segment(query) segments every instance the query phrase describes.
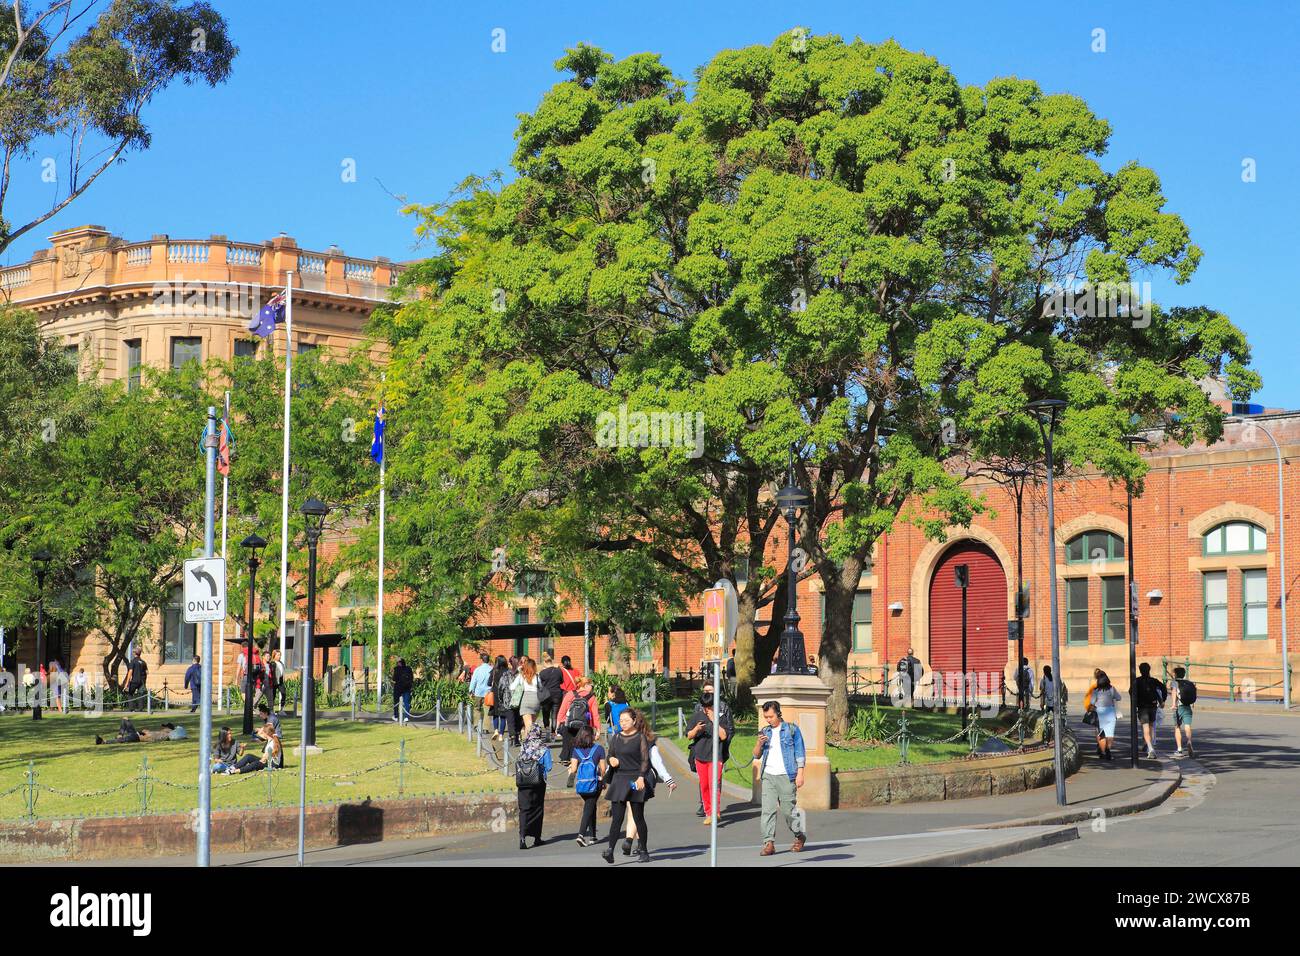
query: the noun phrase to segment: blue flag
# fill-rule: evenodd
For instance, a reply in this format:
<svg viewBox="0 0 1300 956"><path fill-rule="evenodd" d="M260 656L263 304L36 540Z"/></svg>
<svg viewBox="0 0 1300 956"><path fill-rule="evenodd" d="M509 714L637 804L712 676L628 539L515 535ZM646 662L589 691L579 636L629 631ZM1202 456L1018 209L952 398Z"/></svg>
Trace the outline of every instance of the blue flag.
<svg viewBox="0 0 1300 956"><path fill-rule="evenodd" d="M274 296L262 307L257 316L248 323L248 331L252 332L262 338L270 337L274 332L276 325L284 321L286 305L284 292L280 292Z"/></svg>
<svg viewBox="0 0 1300 956"><path fill-rule="evenodd" d="M375 416L373 438L370 453L373 460L378 464L382 464L384 459L384 440L386 412L382 403Z"/></svg>

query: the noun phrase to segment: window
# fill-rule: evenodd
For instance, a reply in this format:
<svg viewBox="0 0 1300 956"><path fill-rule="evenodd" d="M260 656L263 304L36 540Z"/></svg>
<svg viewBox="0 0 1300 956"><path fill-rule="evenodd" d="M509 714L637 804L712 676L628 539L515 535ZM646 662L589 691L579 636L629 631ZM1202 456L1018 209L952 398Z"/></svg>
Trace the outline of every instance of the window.
<svg viewBox="0 0 1300 956"><path fill-rule="evenodd" d="M1125 578L1121 576L1108 576L1102 578L1103 612L1103 643L1125 643Z"/></svg>
<svg viewBox="0 0 1300 956"><path fill-rule="evenodd" d="M529 598L542 599L550 596L551 592L549 577L544 571L524 570L516 573L514 582L516 595L521 598Z"/></svg>
<svg viewBox="0 0 1300 956"><path fill-rule="evenodd" d="M636 648L637 660L642 662L653 661L654 655L654 638L652 634L646 633L638 633L636 637Z"/></svg>
<svg viewBox="0 0 1300 956"><path fill-rule="evenodd" d="M530 623L530 609L525 607L526 608L518 608L514 610L514 623L517 625Z"/></svg>
<svg viewBox="0 0 1300 956"><path fill-rule="evenodd" d="M1262 639L1268 637L1268 606L1267 571L1263 569L1251 569L1242 571L1243 583L1243 618L1244 638L1249 639Z"/></svg>
<svg viewBox="0 0 1300 956"><path fill-rule="evenodd" d="M1228 522L1213 529L1204 536L1203 555L1223 555L1257 553L1264 553L1267 549L1267 534L1262 528L1247 522Z"/></svg>
<svg viewBox="0 0 1300 956"><path fill-rule="evenodd" d="M202 361L202 346L201 339L197 337L176 337L171 340L171 368L176 371L189 361Z"/></svg>
<svg viewBox="0 0 1300 956"><path fill-rule="evenodd" d="M549 654L554 655L555 638L552 636L546 636L539 639L539 654L544 655Z"/></svg>
<svg viewBox="0 0 1300 956"><path fill-rule="evenodd" d="M309 352L314 351L319 347L316 343L300 342L298 346L297 353L299 355L303 355Z"/></svg>
<svg viewBox="0 0 1300 956"><path fill-rule="evenodd" d="M181 587L177 586L172 590L169 602L164 609L163 622L164 636L164 664L190 663L195 653L197 625L184 623L182 617L183 592Z"/></svg>
<svg viewBox="0 0 1300 956"><path fill-rule="evenodd" d="M1227 585L1227 572L1223 571L1205 572L1203 580L1204 620L1204 636L1207 641L1226 640L1228 635Z"/></svg>
<svg viewBox="0 0 1300 956"><path fill-rule="evenodd" d="M377 592L362 588L361 583L350 580L345 584L336 587L336 607L340 609L348 609L372 606L375 601Z"/></svg>
<svg viewBox="0 0 1300 956"><path fill-rule="evenodd" d="M236 339L234 345L234 356L236 359L245 358L256 358L260 339Z"/></svg>
<svg viewBox="0 0 1300 956"><path fill-rule="evenodd" d="M1069 541L1066 546L1067 563L1085 563L1095 560L1117 560L1125 558L1125 546L1124 539L1112 533L1103 531L1090 531L1079 535Z"/></svg>
<svg viewBox="0 0 1300 956"><path fill-rule="evenodd" d="M1077 644L1086 645L1088 641L1088 578L1074 578L1066 581L1066 636L1067 644Z"/></svg>
<svg viewBox="0 0 1300 956"><path fill-rule="evenodd" d="M142 351L142 339L126 340L124 344L126 364L127 391L133 391L140 387L141 379Z"/></svg>
<svg viewBox="0 0 1300 956"><path fill-rule="evenodd" d="M872 593L869 589L855 592L852 615L853 649L856 652L870 652L872 648Z"/></svg>

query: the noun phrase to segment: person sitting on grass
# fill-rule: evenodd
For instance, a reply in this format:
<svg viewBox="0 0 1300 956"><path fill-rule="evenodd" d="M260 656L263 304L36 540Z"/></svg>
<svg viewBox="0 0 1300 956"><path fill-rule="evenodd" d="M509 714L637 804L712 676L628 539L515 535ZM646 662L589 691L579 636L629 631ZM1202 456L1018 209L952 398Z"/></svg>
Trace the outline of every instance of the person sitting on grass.
<svg viewBox="0 0 1300 956"><path fill-rule="evenodd" d="M273 728L274 736L281 737L281 722L278 714L272 713L266 702L264 701L259 703L257 708L263 722L263 726L269 725ZM261 729L255 731L255 736L261 739L266 739Z"/></svg>
<svg viewBox="0 0 1300 956"><path fill-rule="evenodd" d="M259 734L266 742L262 752L262 760L252 754L248 754L242 757L236 764L225 771L226 775L236 775L264 770L269 766L275 769L283 769L283 755L279 737L274 734L270 724L265 724Z"/></svg>
<svg viewBox="0 0 1300 956"><path fill-rule="evenodd" d="M214 762L212 772L216 774L224 774L237 763L245 748L243 743L237 742L229 726L223 726L212 758Z"/></svg>

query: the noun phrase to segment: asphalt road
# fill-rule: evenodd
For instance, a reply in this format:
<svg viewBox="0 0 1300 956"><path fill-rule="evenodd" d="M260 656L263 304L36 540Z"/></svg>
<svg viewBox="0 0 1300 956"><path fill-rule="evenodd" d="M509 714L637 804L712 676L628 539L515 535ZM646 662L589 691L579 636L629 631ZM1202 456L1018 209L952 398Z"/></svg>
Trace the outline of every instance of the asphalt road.
<svg viewBox="0 0 1300 956"><path fill-rule="evenodd" d="M1167 867L1270 866L1300 866L1300 817L1296 813L1300 792L1300 716L1198 712L1195 728L1197 760L1179 760L1184 773L1184 784L1162 806L1138 815L1079 825L1080 840L1040 849L979 865L1016 867L1053 866ZM1127 757L1127 749L1117 749L1117 762ZM1164 754L1173 749L1166 736Z"/></svg>

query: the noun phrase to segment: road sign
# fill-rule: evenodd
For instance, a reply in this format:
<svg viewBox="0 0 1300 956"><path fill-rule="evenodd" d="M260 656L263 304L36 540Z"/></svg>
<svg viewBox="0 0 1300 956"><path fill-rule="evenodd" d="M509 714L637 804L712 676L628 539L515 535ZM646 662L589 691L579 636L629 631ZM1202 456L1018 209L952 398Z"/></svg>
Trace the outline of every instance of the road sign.
<svg viewBox="0 0 1300 956"><path fill-rule="evenodd" d="M188 623L220 622L227 616L226 592L226 568L224 559L214 557L188 560L184 562L183 609L183 622Z"/></svg>
<svg viewBox="0 0 1300 956"><path fill-rule="evenodd" d="M727 592L722 588L705 589L704 596L703 621L703 660L721 660L723 655L723 647L728 635Z"/></svg>
<svg viewBox="0 0 1300 956"><path fill-rule="evenodd" d="M1022 635L1022 622L1016 619L1008 620L1008 625L1007 629L1009 641L1019 641Z"/></svg>

